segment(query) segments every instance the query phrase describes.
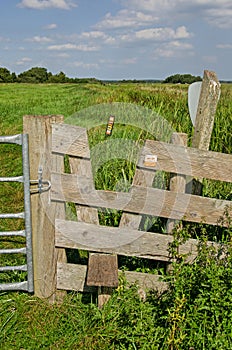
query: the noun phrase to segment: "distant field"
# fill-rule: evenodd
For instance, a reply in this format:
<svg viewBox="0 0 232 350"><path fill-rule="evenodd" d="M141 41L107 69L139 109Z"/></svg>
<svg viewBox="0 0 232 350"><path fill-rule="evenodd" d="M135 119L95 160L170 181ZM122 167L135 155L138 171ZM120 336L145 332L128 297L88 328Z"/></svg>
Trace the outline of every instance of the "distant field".
<svg viewBox="0 0 232 350"><path fill-rule="evenodd" d="M192 127L188 112L187 99L187 85L178 85L156 84L149 83L149 84L54 84L43 85L37 84L32 85L28 84L0 84L0 134L7 135L17 133L22 131L22 116L28 114L40 115L57 114L62 114L66 118L71 116L77 112L94 105L99 104L116 102L133 103L155 111L166 119L172 124L174 129L179 132L187 132L191 140ZM232 86L229 84L222 84L222 92L217 111L214 130L212 136L211 149L228 153L231 153L232 143L231 139L232 119Z"/></svg>
<svg viewBox="0 0 232 350"><path fill-rule="evenodd" d="M119 120L123 121L123 114L131 119L131 124L138 122L133 119L133 112L127 110L134 108L142 108L142 118L146 119L151 113L155 113L167 121L169 127L175 131L188 133L190 146L193 129L188 110L187 99L188 85L155 84L151 83L143 84L124 83L118 84L99 84L94 84L17 84L0 84L0 135L9 135L21 133L23 129L23 116L28 114L37 115L44 115L61 114L70 123L71 117L83 114L81 118L74 118L74 123L82 122L88 119L89 137L91 147L102 141L104 137L105 124L111 109L115 112L116 122L112 138L142 140L153 136L149 132L149 127L145 130L141 130L117 122L117 109L122 114ZM210 148L215 151L228 153L232 153L232 85L223 84L221 96L217 110ZM21 164L21 157L18 148L0 145L0 159L1 165L0 176L16 175L20 172ZM17 191L17 196L9 185L0 185L0 211L19 210L22 203L21 191ZM126 176L117 172L120 165L115 164L108 165L107 171L100 172L96 181L96 186L112 189L114 185L114 179L118 182L118 176ZM220 198L231 199L231 185L212 182L205 182L204 195ZM94 126L101 110L99 118L103 118L103 124L102 129ZM133 175L124 163L127 168L130 182ZM117 101L119 107L114 108Z"/></svg>
<svg viewBox="0 0 232 350"><path fill-rule="evenodd" d="M49 306L33 297L18 293L0 293L0 304L3 308L0 312L0 340L3 349L160 349L166 350L189 349L232 349L231 318L231 279L232 275L231 258L227 266L212 260L206 253L201 258L200 263L175 272L176 284L173 284L170 294L160 298L153 294L145 304L137 298L135 290L119 289L108 306L101 312L95 307L94 298L88 307L79 296L69 295L63 306ZM154 137L149 129L140 129L135 119L130 127L123 122L122 112L129 116L135 105L144 112L143 116L155 114L161 116L174 131L187 133L190 146L193 129L189 115L187 101L188 85L172 85L153 83L135 84L131 83L83 84L0 84L0 135L11 135L23 132L23 115L63 115L66 122L77 121L88 126L90 145L92 149L104 139L105 123L100 127L96 121L99 111L103 111L101 116L106 122L112 107L115 113L115 103L120 103L120 123L116 122L111 138L123 140L131 139L142 143L146 138ZM223 83L221 96L217 110L210 149L219 152L232 153L232 85ZM106 162L96 174L95 181L97 188L112 189L116 186L128 184L132 181L135 165L123 159L112 162ZM0 213L21 211L23 207L23 197L21 184L0 184ZM18 175L21 170L21 156L19 146L0 145L0 176ZM213 181L204 181L203 195L218 198L232 200L232 185ZM0 220L0 230L22 228L20 220L9 223L5 220ZM218 229L206 232L211 239L219 240L229 232ZM102 222L118 225L118 215L101 218ZM195 225L188 227L193 235L198 233ZM141 265L134 266L140 271L148 267ZM128 258L127 262L132 265L138 263ZM0 248L7 242L0 241ZM18 247L23 242L17 241ZM150 265L147 269L152 273ZM20 263L15 260L12 264Z"/></svg>

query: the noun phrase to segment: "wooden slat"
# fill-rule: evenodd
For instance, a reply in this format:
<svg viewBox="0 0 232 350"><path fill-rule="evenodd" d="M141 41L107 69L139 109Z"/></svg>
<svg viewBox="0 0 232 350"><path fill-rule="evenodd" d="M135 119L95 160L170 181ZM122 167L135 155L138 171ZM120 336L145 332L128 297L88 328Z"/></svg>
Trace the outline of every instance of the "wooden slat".
<svg viewBox="0 0 232 350"><path fill-rule="evenodd" d="M154 170L163 170L163 171L203 178L228 182L232 182L232 155L228 154L220 153L209 151L200 150L196 148L185 147L157 141L147 140L141 154L138 164L139 167ZM147 154L157 155L157 164L153 167L148 167L144 165L145 157Z"/></svg>
<svg viewBox="0 0 232 350"><path fill-rule="evenodd" d="M71 290L85 292L96 292L96 287L87 287L85 283L87 270L87 266L83 265L71 264L66 264L58 263L57 272L58 279L57 280L57 288L64 290ZM166 290L167 290L168 286L167 282L160 281L161 277L157 275L150 274L137 272L125 271L123 273L129 286L130 285L136 284L140 287L144 289L156 290L161 293ZM120 274L123 272L118 269L118 273Z"/></svg>
<svg viewBox="0 0 232 350"><path fill-rule="evenodd" d="M121 210L131 213L144 214L194 222L199 222L216 225L227 209L229 215L232 215L231 201L222 200L203 197L151 188L132 186L130 193L106 191L96 191L91 188L91 184L86 177L79 177L75 175L65 174L60 174L52 173L52 184L51 198L56 201L67 201L90 206Z"/></svg>
<svg viewBox="0 0 232 350"><path fill-rule="evenodd" d="M116 255L108 254L104 254L90 253L88 261L88 271L86 284L89 286L96 286L117 287L118 285L118 268L117 257Z"/></svg>
<svg viewBox="0 0 232 350"><path fill-rule="evenodd" d="M173 241L173 237L170 235L146 232L136 230L126 227L119 227L97 226L93 224L61 220L56 220L56 236L55 243L57 247L61 247L94 251L96 252L109 253L128 256L134 256L142 258L153 259L164 261L171 261L169 251L169 246ZM195 258L197 254L197 248L198 240L190 239L180 247L180 254L190 254L189 261Z"/></svg>
<svg viewBox="0 0 232 350"><path fill-rule="evenodd" d="M172 191L180 193L185 193L186 191L186 176L181 174L173 173L171 173L170 178L169 187L170 191ZM187 134L183 133L173 133L171 139L171 144L176 146L177 145L187 146L188 136ZM178 220L168 219L166 225L166 232L171 234L178 223Z"/></svg>
<svg viewBox="0 0 232 350"><path fill-rule="evenodd" d="M92 293L97 292L97 287L91 287L87 286L85 282L86 280L87 269L87 265L72 264L58 263L57 266L57 288L63 290L71 290L83 292L88 292Z"/></svg>
<svg viewBox="0 0 232 350"><path fill-rule="evenodd" d="M54 124L52 130L52 152L61 154L65 154L79 157L90 158L90 153L88 144L88 140L87 133L86 129L76 126L64 124Z"/></svg>
<svg viewBox="0 0 232 350"><path fill-rule="evenodd" d="M92 168L90 160L88 159L79 158L70 156L69 158L70 168L71 172L88 178L89 183L91 188L94 188L94 182L92 172ZM103 281L102 285L98 284L98 307L102 308L103 304L108 301L113 290L110 286L116 286L118 283L117 266L111 267L112 271L112 276L114 276L114 283L111 281ZM96 208L92 208L88 206L82 206L76 205L77 219L81 222L85 222L97 225L99 225L98 211ZM104 274L101 268L95 271L95 267L90 261L93 256L98 259L99 265L104 266L101 262L106 262L103 257L99 254L94 254L90 253L89 256L88 266L87 283L88 287L92 285L91 280L91 276L99 277L100 272L105 278L106 276L105 272ZM89 273L93 273L89 277ZM112 259L109 256L108 259Z"/></svg>
<svg viewBox="0 0 232 350"><path fill-rule="evenodd" d="M78 174L78 175L83 177L84 178L88 178L88 184L93 191L94 187L94 182L92 173L92 169L90 160L81 158L74 157L70 156L69 159L70 169L72 174ZM88 206L84 206L76 205L77 220L80 221L91 223L95 223L97 226L99 223L98 215L98 211L96 208L92 208Z"/></svg>
<svg viewBox="0 0 232 350"><path fill-rule="evenodd" d="M137 167L133 180L133 185L148 187L151 187L152 185L155 174L145 169L138 169ZM135 229L139 229L140 224L142 219L142 215L139 215L127 213L123 212L120 222L119 226L120 228L125 227L127 227Z"/></svg>
<svg viewBox="0 0 232 350"><path fill-rule="evenodd" d="M172 144L150 140L147 140L142 151L141 157L138 163L139 167L165 171L197 177L210 179L228 182L232 182L232 175L231 171L232 165L232 155L227 154L201 150L194 148L179 146L175 145L174 148ZM53 127L52 151L56 153L66 154L81 157L90 158L90 153L88 145L88 139L86 129L80 127L64 124L54 124ZM144 164L145 156L149 154L154 154L158 156L158 161L156 167L146 167Z"/></svg>

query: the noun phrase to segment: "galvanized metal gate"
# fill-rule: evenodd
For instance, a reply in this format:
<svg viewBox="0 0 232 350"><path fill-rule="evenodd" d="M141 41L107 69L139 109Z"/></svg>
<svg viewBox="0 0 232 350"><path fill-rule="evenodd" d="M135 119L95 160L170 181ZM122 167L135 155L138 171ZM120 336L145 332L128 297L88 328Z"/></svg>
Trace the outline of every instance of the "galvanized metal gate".
<svg viewBox="0 0 232 350"><path fill-rule="evenodd" d="M21 145L22 147L23 170L23 174L19 176L13 177L0 177L0 182L18 182L23 183L24 187L24 211L19 213L0 213L0 219L24 219L24 229L19 231L0 231L0 237L20 236L25 238L25 247L21 248L7 249L0 249L0 254L26 254L26 262L24 265L12 266L0 266L0 272L9 271L27 271L27 279L21 282L13 283L4 283L0 284L0 291L11 290L19 290L24 291L33 292L33 277L32 254L32 233L31 224L30 201L30 185L29 164L28 141L28 134L18 134L20 135L6 136L0 136L0 143L13 144Z"/></svg>

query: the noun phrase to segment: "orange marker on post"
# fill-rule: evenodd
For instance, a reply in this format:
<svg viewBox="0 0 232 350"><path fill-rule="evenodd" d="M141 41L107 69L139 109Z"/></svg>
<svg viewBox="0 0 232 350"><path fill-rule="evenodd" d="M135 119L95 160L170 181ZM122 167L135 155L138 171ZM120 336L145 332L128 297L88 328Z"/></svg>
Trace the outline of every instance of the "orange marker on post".
<svg viewBox="0 0 232 350"><path fill-rule="evenodd" d="M109 136L112 134L113 127L115 119L115 118L114 116L110 116L108 122L106 130L106 135Z"/></svg>

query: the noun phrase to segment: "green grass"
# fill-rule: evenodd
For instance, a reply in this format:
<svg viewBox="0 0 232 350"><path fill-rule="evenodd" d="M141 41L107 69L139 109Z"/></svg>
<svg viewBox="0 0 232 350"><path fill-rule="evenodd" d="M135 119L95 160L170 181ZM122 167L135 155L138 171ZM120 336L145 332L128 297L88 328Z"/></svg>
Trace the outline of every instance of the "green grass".
<svg viewBox="0 0 232 350"><path fill-rule="evenodd" d="M183 238L201 236L199 259L190 266L177 261L172 274L169 278L170 290L158 296L155 292L149 293L145 303L139 299L136 287L125 288L124 280L101 312L97 309L95 294L90 296L72 293L68 293L63 303L51 305L25 293L10 293L0 292L0 349L148 349L187 350L191 348L198 349L232 349L231 317L232 277L231 250L223 258L205 246L205 237L217 240L231 240L231 227L224 229L201 225L185 225L182 232ZM23 115L42 115L63 114L66 122L86 126L88 131L96 188L127 191L133 179L139 148L145 139L152 138L167 140L172 131L184 132L188 134L190 146L193 130L189 116L187 102L187 85L137 84L67 84L41 85L19 84L0 84L0 135L10 135L23 132ZM224 84L217 110L210 147L213 151L232 153L232 86ZM0 176L20 175L22 168L20 146L0 145ZM14 212L21 211L23 207L23 193L21 184L0 184L0 212ZM232 200L232 185L213 181L204 181L203 193L206 196ZM138 271L163 272L162 266L155 266L132 257L122 259L121 264L126 268L134 269ZM111 211L99 213L101 223L115 226L119 224L121 213ZM0 220L0 230L19 229L23 226L22 220ZM116 121L111 138L105 138L105 128L109 114L115 114ZM163 222L147 217L143 224L155 231L162 229ZM0 239L0 247L18 247L25 243L21 240ZM6 274L1 273L0 278L6 282L21 280L25 276L16 273ZM162 173L157 180L157 187L166 186L166 177ZM10 265L19 264L19 256L10 258ZM8 256L1 256L1 263L8 260Z"/></svg>
<svg viewBox="0 0 232 350"><path fill-rule="evenodd" d="M56 304L50 305L46 302L25 294L1 293L0 330L1 349L106 349L148 349L164 350L169 349L180 349L185 350L190 348L207 350L212 349L230 350L232 345L231 319L232 315L231 301L232 293L232 270L231 255L223 259L215 258L213 250L208 250L202 241L200 256L192 266L178 263L174 266L173 274L170 278L170 289L161 295L154 292L149 292L145 302L140 300L135 286L128 289L124 283L122 283L102 310L98 310L94 297L91 302L83 299L80 294L69 293L61 305Z"/></svg>

